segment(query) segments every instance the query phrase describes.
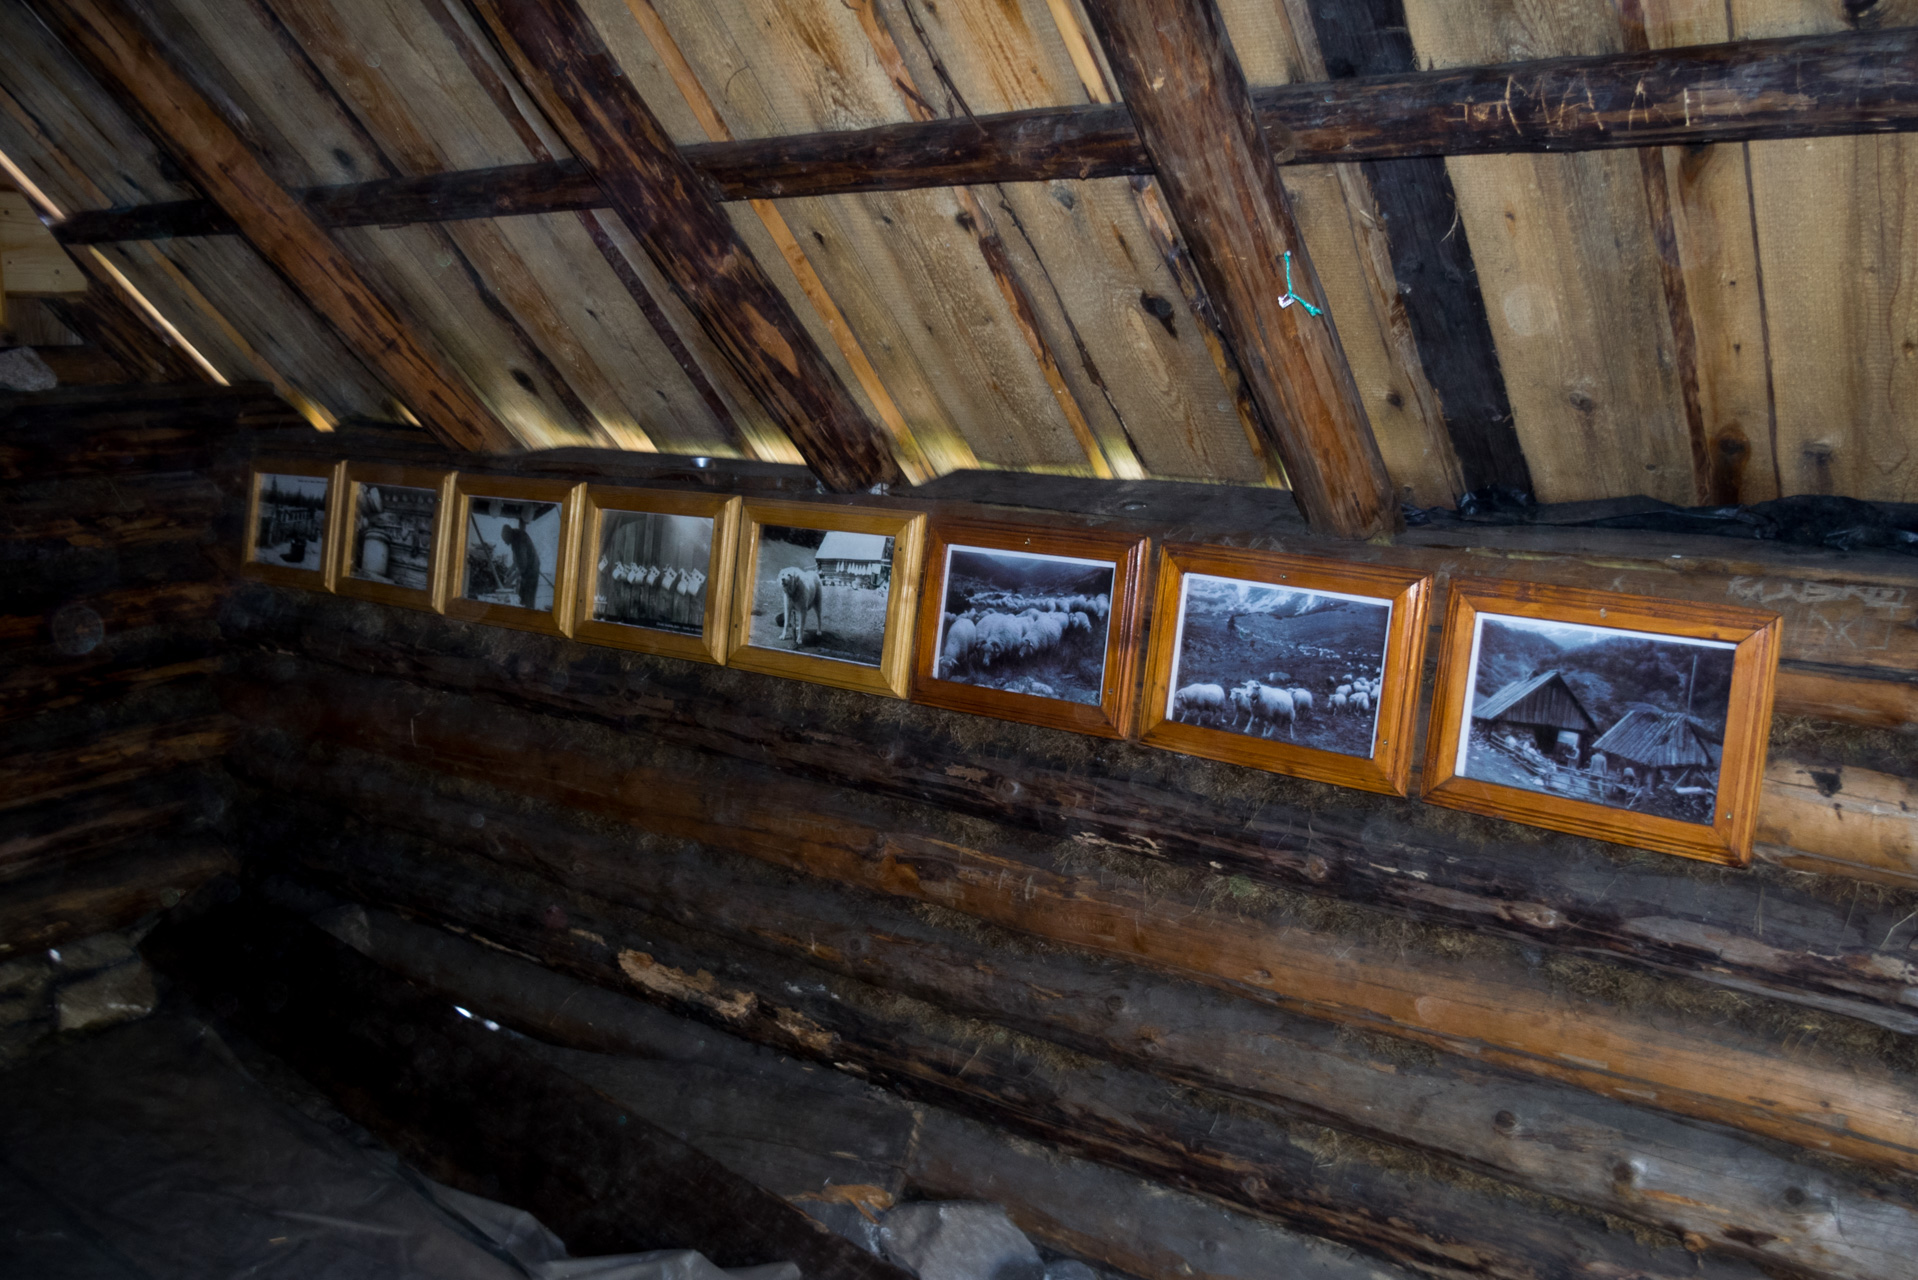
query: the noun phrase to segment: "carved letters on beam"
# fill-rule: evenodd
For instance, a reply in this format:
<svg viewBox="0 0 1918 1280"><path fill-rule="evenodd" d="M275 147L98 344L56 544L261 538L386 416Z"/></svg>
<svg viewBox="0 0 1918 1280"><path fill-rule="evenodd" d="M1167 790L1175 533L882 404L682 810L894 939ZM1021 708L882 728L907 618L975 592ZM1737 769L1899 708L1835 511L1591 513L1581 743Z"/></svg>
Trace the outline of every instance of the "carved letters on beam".
<svg viewBox="0 0 1918 1280"><path fill-rule="evenodd" d="M1313 314L1324 302L1240 67L1214 0L1088 0L1087 8L1194 261L1276 439L1267 442L1280 455L1302 514L1317 531L1364 539L1398 527L1398 513L1390 482L1330 314Z"/></svg>
<svg viewBox="0 0 1918 1280"><path fill-rule="evenodd" d="M515 451L518 442L428 341L415 335L373 288L293 193L280 186L215 106L173 66L122 0L36 0L37 8L49 25L253 244L384 379L425 426L451 447L480 452Z"/></svg>
<svg viewBox="0 0 1918 1280"><path fill-rule="evenodd" d="M706 182L687 162L616 64L577 0L474 0L477 7L525 84L604 191L608 203L626 223L747 387L829 488L845 491L904 480L884 432L866 416L709 192Z"/></svg>

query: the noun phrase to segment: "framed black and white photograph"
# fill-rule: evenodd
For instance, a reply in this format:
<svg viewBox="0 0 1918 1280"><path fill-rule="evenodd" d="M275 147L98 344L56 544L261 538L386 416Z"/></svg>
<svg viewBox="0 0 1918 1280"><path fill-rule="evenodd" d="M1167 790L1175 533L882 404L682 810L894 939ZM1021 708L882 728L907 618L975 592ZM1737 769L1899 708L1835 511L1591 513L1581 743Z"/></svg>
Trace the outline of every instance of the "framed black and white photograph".
<svg viewBox="0 0 1918 1280"><path fill-rule="evenodd" d="M455 489L455 571L445 608L448 615L489 624L554 634L567 634L572 610L572 584L576 563L577 486L564 481L461 474Z"/></svg>
<svg viewBox="0 0 1918 1280"><path fill-rule="evenodd" d="M723 662L741 499L707 494L588 487L586 495L577 639L704 661Z"/></svg>
<svg viewBox="0 0 1918 1280"><path fill-rule="evenodd" d="M1146 543L1139 535L965 520L943 520L931 528L914 685L915 702L1116 737L1129 727L1135 671L1140 582Z"/></svg>
<svg viewBox="0 0 1918 1280"><path fill-rule="evenodd" d="M330 589L333 566L329 554L338 515L337 495L344 464L326 461L286 460L261 463L252 470L242 563L247 576L312 588Z"/></svg>
<svg viewBox="0 0 1918 1280"><path fill-rule="evenodd" d="M345 524L346 532L337 582L339 592L416 608L439 610L448 551L447 540L453 481L453 473L398 466L350 464L347 469Z"/></svg>
<svg viewBox="0 0 1918 1280"><path fill-rule="evenodd" d="M1538 586L1466 583L1455 585L1428 760L1428 799L1716 860L1739 860L1739 817L1762 765L1762 733L1749 719L1758 702L1769 705L1777 619L1745 610Z"/></svg>
<svg viewBox="0 0 1918 1280"><path fill-rule="evenodd" d="M732 664L846 687L904 697L911 644L910 609L917 596L925 517L916 513L799 503L747 502L735 590Z"/></svg>
<svg viewBox="0 0 1918 1280"><path fill-rule="evenodd" d="M1397 569L1217 548L1170 547L1162 558L1146 697L1144 740L1155 745L1328 782L1402 794L1409 783L1417 665L1430 584L1424 575Z"/></svg>

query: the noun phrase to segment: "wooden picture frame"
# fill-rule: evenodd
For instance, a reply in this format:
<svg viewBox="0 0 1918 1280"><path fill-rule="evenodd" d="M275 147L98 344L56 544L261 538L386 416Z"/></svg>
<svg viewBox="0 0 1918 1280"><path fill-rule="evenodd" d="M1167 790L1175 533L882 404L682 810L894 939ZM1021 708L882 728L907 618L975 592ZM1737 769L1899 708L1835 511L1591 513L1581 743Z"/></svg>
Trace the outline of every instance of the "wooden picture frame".
<svg viewBox="0 0 1918 1280"><path fill-rule="evenodd" d="M1750 861L1767 743L1782 623L1776 615L1743 608L1515 582L1463 579L1451 584L1424 766L1423 795L1431 803L1707 861L1742 866Z"/></svg>
<svg viewBox="0 0 1918 1280"><path fill-rule="evenodd" d="M570 636L575 599L574 577L579 566L579 513L584 482L462 473L455 478L447 570L441 577L442 612L455 619L552 635Z"/></svg>
<svg viewBox="0 0 1918 1280"><path fill-rule="evenodd" d="M1139 534L954 518L932 521L925 558L924 585L918 613L912 697L918 703L1112 738L1124 738L1133 724L1148 538ZM965 603L980 602L948 619L955 568L977 587Z"/></svg>
<svg viewBox="0 0 1918 1280"><path fill-rule="evenodd" d="M748 499L743 505L735 574L728 666L898 698L907 697L913 632L927 517L920 512L818 503ZM794 569L800 604L797 629L786 622L785 597L774 573ZM810 551L798 542L766 537L768 531L842 535L844 546L830 548L822 541ZM874 558L888 544L891 552L882 569ZM814 625L812 647L804 639L809 619ZM883 575L884 602L874 598ZM808 592L805 573L819 575ZM843 552L829 561L821 552ZM772 559L787 562L776 571ZM762 581L761 558L768 560Z"/></svg>
<svg viewBox="0 0 1918 1280"><path fill-rule="evenodd" d="M387 604L440 612L451 549L455 472L447 470L386 464L346 464L338 536L335 541L334 589L341 594ZM384 511L370 517L363 509L371 489L430 490L434 502L430 515L417 511L409 493L407 510ZM378 531L380 563L393 569L371 577L356 574L368 533Z"/></svg>
<svg viewBox="0 0 1918 1280"><path fill-rule="evenodd" d="M346 462L295 458L257 460L250 466L240 573L248 577L282 585L334 591L339 559L334 553L341 534L342 495L345 485ZM304 527L289 530L288 550L269 560L260 560L262 536L266 529L262 522L264 497L275 477L322 481L326 487L315 527L309 528L305 520L295 521ZM282 561L294 551L302 551L301 561L313 560L310 568ZM299 516L304 503L286 504L295 509L288 514ZM277 547L280 543L274 538L270 545Z"/></svg>
<svg viewBox="0 0 1918 1280"><path fill-rule="evenodd" d="M1142 711L1141 741L1169 750L1368 791L1404 795L1409 787L1420 675L1432 582L1426 574L1392 567L1193 544L1176 544L1161 549Z"/></svg>
<svg viewBox="0 0 1918 1280"><path fill-rule="evenodd" d="M696 661L725 664L727 657L742 498L724 495L588 485L584 492L581 514L573 635L584 642ZM631 560L609 560L608 535L618 535L623 514L709 521L708 547L697 605L698 632L675 629L685 624L647 598L660 585L645 580L657 566L642 561L652 559L634 547ZM630 595L630 603L621 605L635 616L658 608L664 626L599 617L603 583L623 581L618 590ZM610 578L628 564L644 576ZM688 556L681 550L670 567L683 572Z"/></svg>

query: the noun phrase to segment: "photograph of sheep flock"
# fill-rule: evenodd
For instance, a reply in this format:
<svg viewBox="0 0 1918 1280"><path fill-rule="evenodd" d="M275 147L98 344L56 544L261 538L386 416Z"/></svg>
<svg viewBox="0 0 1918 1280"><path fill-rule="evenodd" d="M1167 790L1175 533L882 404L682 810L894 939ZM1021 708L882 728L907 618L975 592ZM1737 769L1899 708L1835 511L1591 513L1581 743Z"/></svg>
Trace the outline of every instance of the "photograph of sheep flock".
<svg viewBox="0 0 1918 1280"><path fill-rule="evenodd" d="M1391 618L1391 601L1368 597L1311 591L1231 578L1188 573L1184 578L1167 712L1167 719L1367 758L1373 755L1378 700Z"/></svg>
<svg viewBox="0 0 1918 1280"><path fill-rule="evenodd" d="M266 474L259 476L258 524L253 555L255 562L318 571L323 564L323 539L329 479L321 476Z"/></svg>
<svg viewBox="0 0 1918 1280"><path fill-rule="evenodd" d="M754 576L749 643L758 648L786 650L873 667L881 666L890 596L893 538L887 535L766 525L761 527Z"/></svg>
<svg viewBox="0 0 1918 1280"><path fill-rule="evenodd" d="M610 510L601 513L599 553L592 618L596 620L698 636L704 631L708 571L711 561L714 521L711 517Z"/></svg>
<svg viewBox="0 0 1918 1280"><path fill-rule="evenodd" d="M1481 613L1477 619L1470 676L1470 722L1460 736L1459 776L1696 823L1712 822L1735 657L1735 645L1544 620Z"/></svg>
<svg viewBox="0 0 1918 1280"><path fill-rule="evenodd" d="M1101 703L1112 589L1117 569L1113 562L952 545L947 552L940 646L934 661L935 677L951 682L1091 705Z"/></svg>

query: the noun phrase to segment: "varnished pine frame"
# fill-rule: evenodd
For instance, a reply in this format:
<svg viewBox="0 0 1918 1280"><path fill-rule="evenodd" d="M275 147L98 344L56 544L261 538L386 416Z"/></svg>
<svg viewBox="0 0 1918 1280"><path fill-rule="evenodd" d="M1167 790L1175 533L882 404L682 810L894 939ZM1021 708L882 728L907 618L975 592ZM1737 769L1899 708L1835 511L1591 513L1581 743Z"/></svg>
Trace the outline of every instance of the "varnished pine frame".
<svg viewBox="0 0 1918 1280"><path fill-rule="evenodd" d="M450 470L386 464L347 463L339 524L341 535L336 542L335 592L390 605L440 612L449 565L456 473ZM353 577L350 570L357 533L355 525L360 489L369 484L434 490L437 494L428 587L418 590Z"/></svg>
<svg viewBox="0 0 1918 1280"><path fill-rule="evenodd" d="M1145 686L1141 707L1141 741L1168 750L1367 791L1405 795L1409 786L1421 669L1432 580L1420 572L1318 558L1193 544L1175 544L1161 548ZM1294 589L1370 597L1391 604L1370 758L1172 720L1167 714L1178 644L1184 579L1189 574L1222 577Z"/></svg>
<svg viewBox="0 0 1918 1280"><path fill-rule="evenodd" d="M575 596L574 579L579 563L578 546L581 504L585 483L461 473L454 479L453 516L446 571L441 578L441 612L450 618L550 635L570 636ZM553 566L554 588L552 609L548 611L468 599L462 595L467 531L471 501L476 497L559 504L561 521L559 542Z"/></svg>
<svg viewBox="0 0 1918 1280"><path fill-rule="evenodd" d="M346 462L291 458L272 458L254 461L250 467L240 572L244 576L281 585L328 591L335 591L339 560L335 550L342 535ZM269 474L321 478L329 481L323 521L321 566L316 571L256 562L262 482Z"/></svg>
<svg viewBox="0 0 1918 1280"><path fill-rule="evenodd" d="M907 697L927 519L923 513L889 508L866 508L807 502L746 500L743 507L736 563L728 665L743 669L902 699ZM766 525L886 535L895 539L881 661L877 668L852 662L754 646L750 643L754 574L759 556L760 530Z"/></svg>
<svg viewBox="0 0 1918 1280"><path fill-rule="evenodd" d="M1013 525L967 518L934 520L927 540L923 586L918 613L912 696L917 703L1110 738L1123 738L1131 729L1136 708L1139 633L1142 621L1148 541L1144 535L1038 525ZM941 638L949 549L958 547L1110 562L1114 565L1100 703L1092 705L944 680L933 673Z"/></svg>
<svg viewBox="0 0 1918 1280"><path fill-rule="evenodd" d="M581 510L574 634L579 641L641 652L723 665L727 661L734 587L734 564L738 549L742 499L734 496L588 485ZM714 521L702 633L698 636L594 619L591 613L597 592L603 516L608 511L708 518Z"/></svg>
<svg viewBox="0 0 1918 1280"><path fill-rule="evenodd" d="M1750 861L1766 752L1782 623L1777 615L1744 608L1507 581L1460 579L1451 584L1424 763L1423 798L1429 803L1707 861L1742 867ZM1477 618L1485 613L1731 643L1736 645L1714 819L1710 826L1468 778L1456 773L1459 746L1473 701L1468 683Z"/></svg>

